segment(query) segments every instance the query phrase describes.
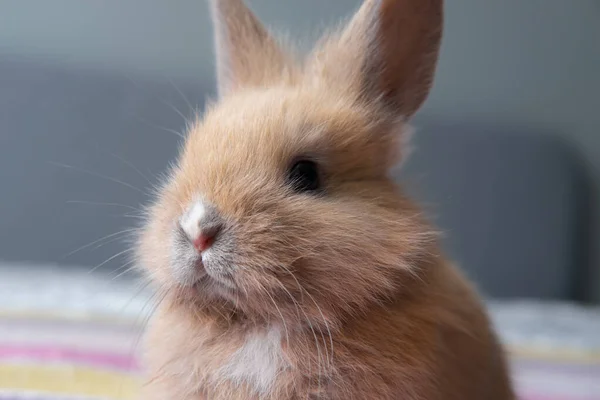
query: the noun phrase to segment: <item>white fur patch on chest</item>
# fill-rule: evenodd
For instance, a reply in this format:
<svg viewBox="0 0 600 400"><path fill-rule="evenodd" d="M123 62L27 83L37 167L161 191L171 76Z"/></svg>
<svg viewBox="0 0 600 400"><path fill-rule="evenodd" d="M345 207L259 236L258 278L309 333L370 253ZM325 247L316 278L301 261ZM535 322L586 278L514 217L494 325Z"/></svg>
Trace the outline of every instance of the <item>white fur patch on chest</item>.
<svg viewBox="0 0 600 400"><path fill-rule="evenodd" d="M266 332L258 332L250 333L243 344L226 362L217 373L218 380L227 380L235 384L240 384L245 383L251 386L260 394L265 394L269 392L274 383L278 373L283 367L283 352L281 346L281 332L278 328L273 328Z"/></svg>

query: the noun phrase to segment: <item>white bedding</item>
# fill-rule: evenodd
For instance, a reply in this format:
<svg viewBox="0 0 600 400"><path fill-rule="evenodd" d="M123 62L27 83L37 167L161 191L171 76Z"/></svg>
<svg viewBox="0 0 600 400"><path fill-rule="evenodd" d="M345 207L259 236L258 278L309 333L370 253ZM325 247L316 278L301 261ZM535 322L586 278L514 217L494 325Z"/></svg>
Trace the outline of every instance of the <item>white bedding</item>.
<svg viewBox="0 0 600 400"><path fill-rule="evenodd" d="M587 307L572 303L522 300L518 301L489 302L490 313L502 340L510 351L511 361L515 382L522 400L600 400L600 307ZM149 290L143 288L139 281L130 276L113 279L116 274L97 271L90 274L85 268L71 268L0 263L0 304L3 315L44 314L62 314L81 317L92 316L115 316L143 321L151 309L151 295Z"/></svg>

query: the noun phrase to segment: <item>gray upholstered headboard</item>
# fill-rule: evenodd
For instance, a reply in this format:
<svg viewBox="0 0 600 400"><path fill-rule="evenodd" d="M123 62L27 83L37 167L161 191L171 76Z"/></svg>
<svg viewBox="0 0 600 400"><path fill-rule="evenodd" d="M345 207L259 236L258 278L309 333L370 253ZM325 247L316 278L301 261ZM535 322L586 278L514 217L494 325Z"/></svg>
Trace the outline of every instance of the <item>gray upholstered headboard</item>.
<svg viewBox="0 0 600 400"><path fill-rule="evenodd" d="M155 82L139 77L128 78L89 71L74 71L27 60L3 60L0 64L0 259L90 266L98 265L127 247L117 236L110 237L104 246L101 242L68 256L70 252L101 237L129 228L137 220L121 216L149 199L143 192L149 185L144 175L153 181L176 153L179 139L167 130L182 130L185 124L175 108L190 116L190 109L179 88L191 103L202 104L207 88L177 82L177 89L167 79ZM449 252L482 287L484 292L497 296L532 296L570 298L577 284L580 250L577 246L581 217L581 186L578 170L561 144L544 136L531 135L525 132L468 128L468 123L441 127L420 120L416 141L417 149L403 173L408 187L426 202L446 234L445 244ZM126 262L126 252L106 261L105 268L117 268ZM110 204L83 204L78 201Z"/></svg>
<svg viewBox="0 0 600 400"><path fill-rule="evenodd" d="M575 298L580 293L587 266L585 258L589 216L587 201L589 189L584 170L568 146L557 138L542 133L512 128L499 128L461 124L432 124L425 121L415 136L416 151L402 172L402 178L415 196L422 199L428 212L445 234L446 250L489 295L505 297Z"/></svg>

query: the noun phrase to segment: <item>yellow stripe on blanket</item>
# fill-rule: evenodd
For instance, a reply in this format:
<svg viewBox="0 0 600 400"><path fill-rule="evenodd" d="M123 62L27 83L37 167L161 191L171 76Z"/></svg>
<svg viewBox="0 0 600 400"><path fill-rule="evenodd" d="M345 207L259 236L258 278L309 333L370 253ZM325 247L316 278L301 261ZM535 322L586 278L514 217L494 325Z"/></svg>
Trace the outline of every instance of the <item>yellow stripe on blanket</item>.
<svg viewBox="0 0 600 400"><path fill-rule="evenodd" d="M553 349L533 348L522 346L507 346L511 356L514 358L537 359L541 361L559 362L581 364L600 365L600 351L591 351L568 349Z"/></svg>
<svg viewBox="0 0 600 400"><path fill-rule="evenodd" d="M83 367L47 367L24 365L0 365L0 389L22 390L71 396L83 396L98 397L117 400L131 400L135 399L140 387L139 381L134 377L129 375Z"/></svg>

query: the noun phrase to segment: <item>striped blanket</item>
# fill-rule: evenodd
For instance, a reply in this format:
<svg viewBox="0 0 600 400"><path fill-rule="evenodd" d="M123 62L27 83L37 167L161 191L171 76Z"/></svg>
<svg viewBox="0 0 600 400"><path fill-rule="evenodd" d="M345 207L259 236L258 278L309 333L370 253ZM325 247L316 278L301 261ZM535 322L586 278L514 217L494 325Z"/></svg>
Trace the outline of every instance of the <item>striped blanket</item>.
<svg viewBox="0 0 600 400"><path fill-rule="evenodd" d="M7 315L0 318L0 399L84 399L133 399L138 389L138 368L135 355L136 343L140 335L141 327L124 321L84 319L70 320L63 317L56 317L28 315Z"/></svg>
<svg viewBox="0 0 600 400"><path fill-rule="evenodd" d="M0 265L0 353L0 400L85 400L124 400L135 399L140 387L140 368L136 361L144 321L148 313L148 294L137 290L132 282L114 282L109 277L59 269L43 269L30 274L24 280L22 267L17 270ZM524 302L520 303L494 303L489 306L501 336L510 350L514 379L521 400L600 400L600 309L587 309L573 305Z"/></svg>

